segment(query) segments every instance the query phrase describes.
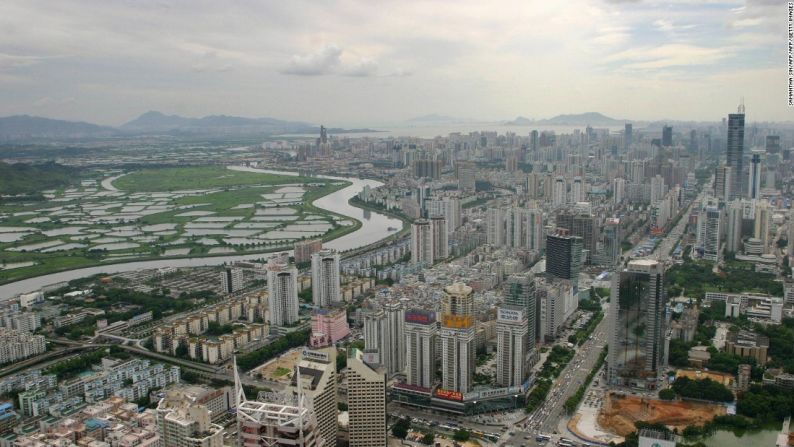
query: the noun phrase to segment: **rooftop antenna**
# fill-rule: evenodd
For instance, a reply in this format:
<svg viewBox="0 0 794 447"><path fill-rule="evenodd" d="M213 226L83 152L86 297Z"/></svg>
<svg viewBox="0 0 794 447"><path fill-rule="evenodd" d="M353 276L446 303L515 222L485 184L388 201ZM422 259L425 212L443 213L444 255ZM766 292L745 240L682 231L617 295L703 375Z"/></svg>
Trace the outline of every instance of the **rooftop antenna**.
<svg viewBox="0 0 794 447"><path fill-rule="evenodd" d="M744 97L741 97L740 104L738 108L738 113L744 114L745 112L745 110Z"/></svg>

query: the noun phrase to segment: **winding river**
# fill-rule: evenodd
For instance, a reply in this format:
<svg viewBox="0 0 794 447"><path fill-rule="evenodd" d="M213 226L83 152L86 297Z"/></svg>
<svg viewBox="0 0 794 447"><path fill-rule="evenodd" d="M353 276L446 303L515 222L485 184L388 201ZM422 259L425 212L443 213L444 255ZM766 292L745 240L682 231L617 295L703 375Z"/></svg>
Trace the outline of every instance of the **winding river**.
<svg viewBox="0 0 794 447"><path fill-rule="evenodd" d="M378 241L390 235L389 227L402 228L402 222L398 219L352 206L347 202L366 186L374 188L383 184L377 181L350 177L317 176L321 178L351 182L349 186L327 195L314 201L314 205L319 208L358 220L363 224L358 230L323 244L326 247L342 251L358 248ZM83 268L54 273L0 285L0 300L10 299L19 294L38 290L45 286L103 273L109 274L141 269L172 267L192 267L218 265L231 262L255 259L266 257L266 253L253 254L186 258L173 258L157 260L136 261ZM277 171L237 166L228 169L243 171L298 176L296 172Z"/></svg>

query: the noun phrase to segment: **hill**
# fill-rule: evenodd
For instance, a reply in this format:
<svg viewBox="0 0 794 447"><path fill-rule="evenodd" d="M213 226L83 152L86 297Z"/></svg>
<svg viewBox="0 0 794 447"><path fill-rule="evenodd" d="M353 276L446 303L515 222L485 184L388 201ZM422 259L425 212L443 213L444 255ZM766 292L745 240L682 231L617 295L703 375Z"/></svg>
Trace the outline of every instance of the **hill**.
<svg viewBox="0 0 794 447"><path fill-rule="evenodd" d="M149 111L135 119L122 125L121 129L128 132L142 133L155 132L184 133L268 133L272 134L279 133L313 132L318 129L309 123L301 122L285 121L272 118L250 118L222 115L212 115L200 118L193 118L176 115L168 115L155 111Z"/></svg>
<svg viewBox="0 0 794 447"><path fill-rule="evenodd" d="M83 122L79 122L60 120L24 115L14 115L16 116L0 117L0 140L18 140L64 138L84 138L113 136L118 133L117 129Z"/></svg>
<svg viewBox="0 0 794 447"><path fill-rule="evenodd" d="M63 187L78 181L78 169L57 164L53 162L32 165L23 163L9 164L0 162L0 195L37 194L44 190Z"/></svg>
<svg viewBox="0 0 794 447"><path fill-rule="evenodd" d="M536 121L535 124L556 125L580 125L603 126L613 126L625 124L626 120L615 119L596 112L585 112L587 113L573 114L564 114L556 116L552 118Z"/></svg>

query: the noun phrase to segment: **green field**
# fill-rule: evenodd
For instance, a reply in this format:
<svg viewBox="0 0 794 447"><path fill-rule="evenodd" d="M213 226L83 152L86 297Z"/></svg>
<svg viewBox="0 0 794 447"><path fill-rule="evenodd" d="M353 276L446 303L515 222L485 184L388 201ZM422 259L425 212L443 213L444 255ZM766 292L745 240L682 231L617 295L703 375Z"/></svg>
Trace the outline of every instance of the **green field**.
<svg viewBox="0 0 794 447"><path fill-rule="evenodd" d="M219 165L214 166L177 167L171 168L147 169L134 172L117 179L114 183L115 188L130 192L162 192L183 190L256 185L275 185L295 183L324 183L324 180L305 177L235 171Z"/></svg>

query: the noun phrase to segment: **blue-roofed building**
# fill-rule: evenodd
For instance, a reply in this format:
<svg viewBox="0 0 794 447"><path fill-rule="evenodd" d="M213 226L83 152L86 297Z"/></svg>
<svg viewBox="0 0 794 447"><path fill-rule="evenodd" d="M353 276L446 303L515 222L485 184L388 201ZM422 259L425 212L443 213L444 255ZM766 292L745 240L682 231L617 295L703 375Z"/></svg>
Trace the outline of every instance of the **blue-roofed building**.
<svg viewBox="0 0 794 447"><path fill-rule="evenodd" d="M14 412L13 403L5 402L0 405L0 433L5 433L10 431L16 426L19 419L18 413Z"/></svg>

